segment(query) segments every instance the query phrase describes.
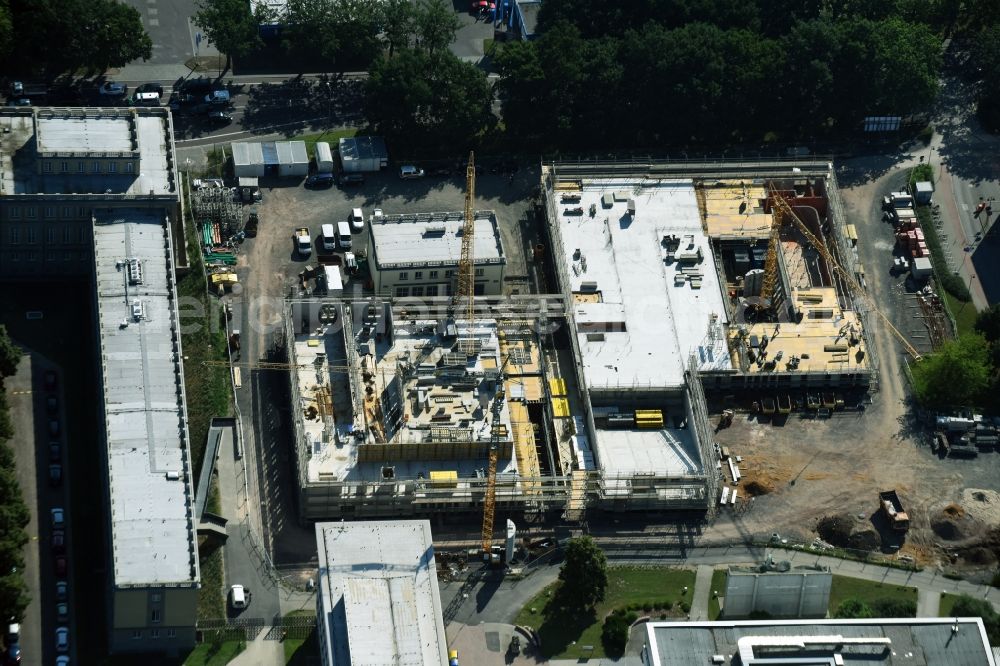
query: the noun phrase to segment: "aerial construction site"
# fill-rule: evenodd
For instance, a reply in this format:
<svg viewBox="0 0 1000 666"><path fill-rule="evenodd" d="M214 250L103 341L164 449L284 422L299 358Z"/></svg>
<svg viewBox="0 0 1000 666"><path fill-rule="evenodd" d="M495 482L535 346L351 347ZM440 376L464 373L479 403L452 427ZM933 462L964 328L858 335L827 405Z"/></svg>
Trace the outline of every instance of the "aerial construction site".
<svg viewBox="0 0 1000 666"><path fill-rule="evenodd" d="M877 361L867 332L871 308L858 291L865 277L856 267L829 164L783 172L711 174L660 172L652 165L640 170L552 164L541 170L546 247L535 257L551 277L548 294L486 296L473 286L477 275L473 171L468 175L465 226L451 231L457 267L453 286L428 298L297 299L287 303L286 337L290 358L301 518L305 520L476 511L520 513L559 513L568 520L581 519L585 510L712 510L720 493L720 456L709 423L709 403L720 396L753 395L760 410L785 411L793 401L819 409L866 390L877 378ZM503 257L487 235L481 242Z"/></svg>

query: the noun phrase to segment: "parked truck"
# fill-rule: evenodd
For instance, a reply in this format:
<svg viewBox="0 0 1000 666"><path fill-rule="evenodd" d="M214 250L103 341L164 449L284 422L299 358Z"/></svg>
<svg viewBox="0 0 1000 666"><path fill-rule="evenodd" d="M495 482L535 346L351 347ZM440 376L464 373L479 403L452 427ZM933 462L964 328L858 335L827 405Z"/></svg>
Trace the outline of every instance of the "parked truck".
<svg viewBox="0 0 1000 666"><path fill-rule="evenodd" d="M294 238L296 249L302 257L308 257L311 255L312 245L309 229L305 227L295 229Z"/></svg>
<svg viewBox="0 0 1000 666"><path fill-rule="evenodd" d="M895 490L888 490L879 493L880 506L881 510L894 530L906 532L909 526L909 518L907 514L903 509L901 502Z"/></svg>

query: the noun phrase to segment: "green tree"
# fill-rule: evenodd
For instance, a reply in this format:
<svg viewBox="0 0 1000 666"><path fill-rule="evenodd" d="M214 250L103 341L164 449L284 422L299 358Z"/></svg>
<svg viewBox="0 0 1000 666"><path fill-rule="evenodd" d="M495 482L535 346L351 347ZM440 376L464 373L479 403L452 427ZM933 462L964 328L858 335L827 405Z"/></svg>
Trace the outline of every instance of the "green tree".
<svg viewBox="0 0 1000 666"><path fill-rule="evenodd" d="M284 42L287 49L295 54L304 67L306 62L317 56L328 62L336 63L341 72L348 66L367 66L377 55L382 48L378 38L386 14L380 0L289 0L287 9L288 15L284 33Z"/></svg>
<svg viewBox="0 0 1000 666"><path fill-rule="evenodd" d="M870 618L875 617L872 609L862 600L855 598L848 598L839 604L834 614L834 618L843 619Z"/></svg>
<svg viewBox="0 0 1000 666"><path fill-rule="evenodd" d="M589 609L605 598L608 582L606 557L590 536L584 536L571 539L566 547L565 560L559 572L559 579L562 583L558 590L559 603L566 608L581 610Z"/></svg>
<svg viewBox="0 0 1000 666"><path fill-rule="evenodd" d="M454 154L474 146L479 136L496 122L491 110L492 91L483 72L471 64L463 62L447 50L431 53L410 48L399 49L393 58L382 57L374 63L365 86L365 112L369 122L399 150L417 152Z"/></svg>
<svg viewBox="0 0 1000 666"><path fill-rule="evenodd" d="M982 81L976 88L978 93L977 104L978 115L985 126L992 131L1000 130L1000 25L995 24L982 30L975 41L972 54L972 66L980 69Z"/></svg>
<svg viewBox="0 0 1000 666"><path fill-rule="evenodd" d="M199 0L198 9L194 17L195 24L202 28L208 40L222 53L226 55L225 69L229 70L233 58L242 58L261 45L259 33L259 21L265 17L255 16L251 9L251 5L245 0Z"/></svg>
<svg viewBox="0 0 1000 666"><path fill-rule="evenodd" d="M607 654L612 657L618 657L624 653L628 640L631 626L638 618L637 613L621 609L617 609L605 618L602 628L601 640Z"/></svg>
<svg viewBox="0 0 1000 666"><path fill-rule="evenodd" d="M13 45L13 24L9 6L7 0L0 0L0 58L6 58L11 52Z"/></svg>
<svg viewBox="0 0 1000 666"><path fill-rule="evenodd" d="M416 12L412 0L386 0L383 9L382 30L385 43L390 57L394 55L397 49L409 46L416 30Z"/></svg>
<svg viewBox="0 0 1000 666"><path fill-rule="evenodd" d="M13 343L8 334L5 326L0 325L0 383L2 383L2 378L14 375L22 355L21 349Z"/></svg>
<svg viewBox="0 0 1000 666"><path fill-rule="evenodd" d="M415 11L415 25L417 32L419 46L431 53L448 48L455 39L458 30L461 24L451 5L443 0L420 0Z"/></svg>
<svg viewBox="0 0 1000 666"><path fill-rule="evenodd" d="M977 407L983 404L986 390L990 383L991 375L990 352L987 340L978 334L965 334L955 340L946 342L938 351L925 357L912 368L915 397L926 408Z"/></svg>
<svg viewBox="0 0 1000 666"><path fill-rule="evenodd" d="M81 34L80 43L86 47L79 55L88 69L98 72L103 72L110 68L121 67L137 59L148 60L152 55L152 41L143 26L140 13L136 8L116 0L90 0L86 4L88 10L84 13L85 23L79 27Z"/></svg>

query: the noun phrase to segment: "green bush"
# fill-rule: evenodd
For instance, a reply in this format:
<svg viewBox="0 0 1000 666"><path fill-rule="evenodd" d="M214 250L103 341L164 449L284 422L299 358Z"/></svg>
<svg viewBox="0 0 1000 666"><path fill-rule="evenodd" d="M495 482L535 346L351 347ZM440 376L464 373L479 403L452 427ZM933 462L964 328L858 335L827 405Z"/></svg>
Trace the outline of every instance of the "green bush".
<svg viewBox="0 0 1000 666"><path fill-rule="evenodd" d="M679 609L680 608L682 612L686 614L690 612L691 606L690 602L685 601L681 601L679 605Z"/></svg>
<svg viewBox="0 0 1000 666"><path fill-rule="evenodd" d="M919 222L924 234L925 241L930 252L936 278L940 287L962 302L971 302L971 296L968 287L961 278L953 274L948 265L932 217L928 208L920 205L916 210Z"/></svg>
<svg viewBox="0 0 1000 666"><path fill-rule="evenodd" d="M638 616L635 612L622 609L616 609L605 619L602 629L601 640L607 654L614 657L621 656L624 652L628 640L630 627L636 620Z"/></svg>
<svg viewBox="0 0 1000 666"><path fill-rule="evenodd" d="M910 170L909 184L910 192L914 192L916 182L934 182L934 176L933 169L930 164L922 163Z"/></svg>
<svg viewBox="0 0 1000 666"><path fill-rule="evenodd" d="M876 617L898 618L911 618L916 616L917 606L915 601L910 599L902 599L886 598L876 600L871 604L871 608Z"/></svg>
<svg viewBox="0 0 1000 666"><path fill-rule="evenodd" d="M849 598L841 602L834 613L834 617L840 619L871 618L876 616L873 610L864 602L856 598Z"/></svg>

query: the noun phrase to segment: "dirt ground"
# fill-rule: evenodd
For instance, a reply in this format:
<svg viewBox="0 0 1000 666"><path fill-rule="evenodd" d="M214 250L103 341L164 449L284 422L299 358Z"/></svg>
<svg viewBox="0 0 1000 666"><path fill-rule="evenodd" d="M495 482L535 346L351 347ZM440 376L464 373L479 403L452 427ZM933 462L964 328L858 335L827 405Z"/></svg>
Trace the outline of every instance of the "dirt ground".
<svg viewBox="0 0 1000 666"><path fill-rule="evenodd" d="M721 538L776 533L812 540L816 522L825 515L848 514L858 520L857 531L879 525L877 491L896 489L912 522L901 551L928 565L946 561L948 553L958 553L960 564L982 568L996 561L995 539L988 531L1000 523L999 454L985 453L972 460L940 458L929 450L929 432L915 422L902 367L907 360L887 328L877 321L873 332L881 363L879 389L864 412L836 412L830 419L813 419L794 413L781 425L738 413L732 426L717 433L717 441L744 459L741 465L743 496L757 494L747 510L736 517L726 511L711 529L712 537ZM906 310L899 297L901 284L888 270L892 255L891 228L879 221L878 199L902 179L900 171L890 171L875 179L841 190L848 216L859 232L859 255L866 272L869 292L901 329L905 326Z"/></svg>

